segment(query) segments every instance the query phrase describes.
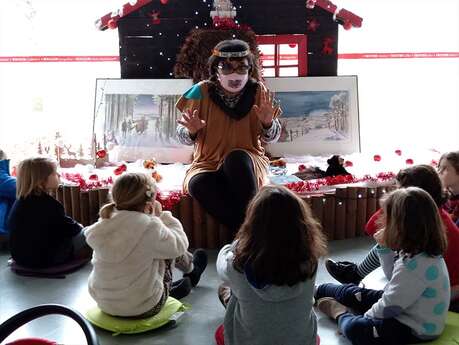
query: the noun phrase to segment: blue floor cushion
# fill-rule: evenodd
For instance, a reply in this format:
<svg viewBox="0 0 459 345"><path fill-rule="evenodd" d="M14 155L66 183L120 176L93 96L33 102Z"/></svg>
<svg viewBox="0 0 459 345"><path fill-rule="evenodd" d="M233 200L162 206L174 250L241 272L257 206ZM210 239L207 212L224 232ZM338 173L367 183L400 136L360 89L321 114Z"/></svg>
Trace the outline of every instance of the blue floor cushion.
<svg viewBox="0 0 459 345"><path fill-rule="evenodd" d="M183 303L171 297L169 297L166 302L160 313L154 316L146 318L138 319L117 317L111 316L103 312L96 306L88 310L85 315L88 320L93 324L98 327L112 332L116 335L121 334L133 334L145 332L156 329L171 323L175 324L175 322L184 311L189 309L189 306L184 305Z"/></svg>

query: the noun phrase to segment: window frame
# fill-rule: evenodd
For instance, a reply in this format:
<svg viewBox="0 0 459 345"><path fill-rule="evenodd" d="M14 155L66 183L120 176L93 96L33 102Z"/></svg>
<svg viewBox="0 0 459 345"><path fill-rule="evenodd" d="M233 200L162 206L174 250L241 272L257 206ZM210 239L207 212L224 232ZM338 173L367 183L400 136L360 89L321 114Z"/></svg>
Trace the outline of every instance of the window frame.
<svg viewBox="0 0 459 345"><path fill-rule="evenodd" d="M293 67L298 67L298 76L300 77L307 76L307 35L301 34L293 34L289 35L257 35L256 39L258 45L274 45L274 66L262 66L263 69L274 69L274 73L275 77L279 77L280 69L284 68ZM293 65L280 65L280 44L297 44L297 50L298 64ZM261 59L262 63L264 61Z"/></svg>

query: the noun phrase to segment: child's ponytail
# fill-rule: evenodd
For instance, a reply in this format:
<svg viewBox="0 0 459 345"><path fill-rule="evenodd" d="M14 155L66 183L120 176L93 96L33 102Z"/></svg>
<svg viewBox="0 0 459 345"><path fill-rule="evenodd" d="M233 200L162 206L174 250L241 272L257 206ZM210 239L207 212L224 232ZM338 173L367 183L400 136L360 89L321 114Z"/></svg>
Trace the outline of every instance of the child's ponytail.
<svg viewBox="0 0 459 345"><path fill-rule="evenodd" d="M115 208L115 204L116 203L112 202L111 203L104 205L100 210L99 214L102 219L109 219L111 216Z"/></svg>

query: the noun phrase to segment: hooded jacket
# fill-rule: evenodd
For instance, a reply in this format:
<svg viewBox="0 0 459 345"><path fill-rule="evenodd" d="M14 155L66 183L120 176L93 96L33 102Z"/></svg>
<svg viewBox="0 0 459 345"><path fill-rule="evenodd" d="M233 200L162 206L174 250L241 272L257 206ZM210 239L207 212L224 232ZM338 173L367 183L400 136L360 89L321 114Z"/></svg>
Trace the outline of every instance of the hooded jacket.
<svg viewBox="0 0 459 345"><path fill-rule="evenodd" d="M109 314L119 316L137 316L150 310L159 302L164 290L163 282L166 266L165 259L174 259L184 254L187 250L189 242L181 224L169 211L163 211L159 218L135 211L124 211L115 211L109 219L102 219L85 229L85 235L89 246L94 250L92 259L93 269L89 277L89 292L96 302L101 310Z"/></svg>
<svg viewBox="0 0 459 345"><path fill-rule="evenodd" d="M0 234L8 234L7 225L7 221L8 215L12 206L16 199L16 178L11 176L9 172L9 160L0 160Z"/></svg>
<svg viewBox="0 0 459 345"><path fill-rule="evenodd" d="M309 345L316 344L317 326L317 321L312 307L315 276L292 286L286 286L266 285L262 288L257 288L247 279L247 275L236 270L233 266L233 244L222 247L217 259L217 271L220 277L231 289L231 296L226 311L224 322L224 331L225 345L247 344L254 345Z"/></svg>

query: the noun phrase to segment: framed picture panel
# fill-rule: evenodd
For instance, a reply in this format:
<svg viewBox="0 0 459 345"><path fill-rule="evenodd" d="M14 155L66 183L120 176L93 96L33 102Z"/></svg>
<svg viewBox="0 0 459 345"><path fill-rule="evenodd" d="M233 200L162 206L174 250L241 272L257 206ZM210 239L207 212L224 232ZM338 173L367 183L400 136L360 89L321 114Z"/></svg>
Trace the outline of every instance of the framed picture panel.
<svg viewBox="0 0 459 345"><path fill-rule="evenodd" d="M357 76L339 76L337 77L305 77L267 78L265 82L268 88L273 92L283 111L280 120L282 127L281 137L277 143L268 145L267 149L273 156L300 155L310 154L315 155L348 154L360 151L359 113L358 108L358 93Z"/></svg>
<svg viewBox="0 0 459 345"><path fill-rule="evenodd" d="M191 163L193 147L180 144L176 137L177 120L181 115L175 105L180 96L192 86L192 80L180 79L96 79L96 88L93 131L96 145L107 150L111 161L133 161L139 159L149 159L153 158L162 163L172 163L176 162Z"/></svg>

